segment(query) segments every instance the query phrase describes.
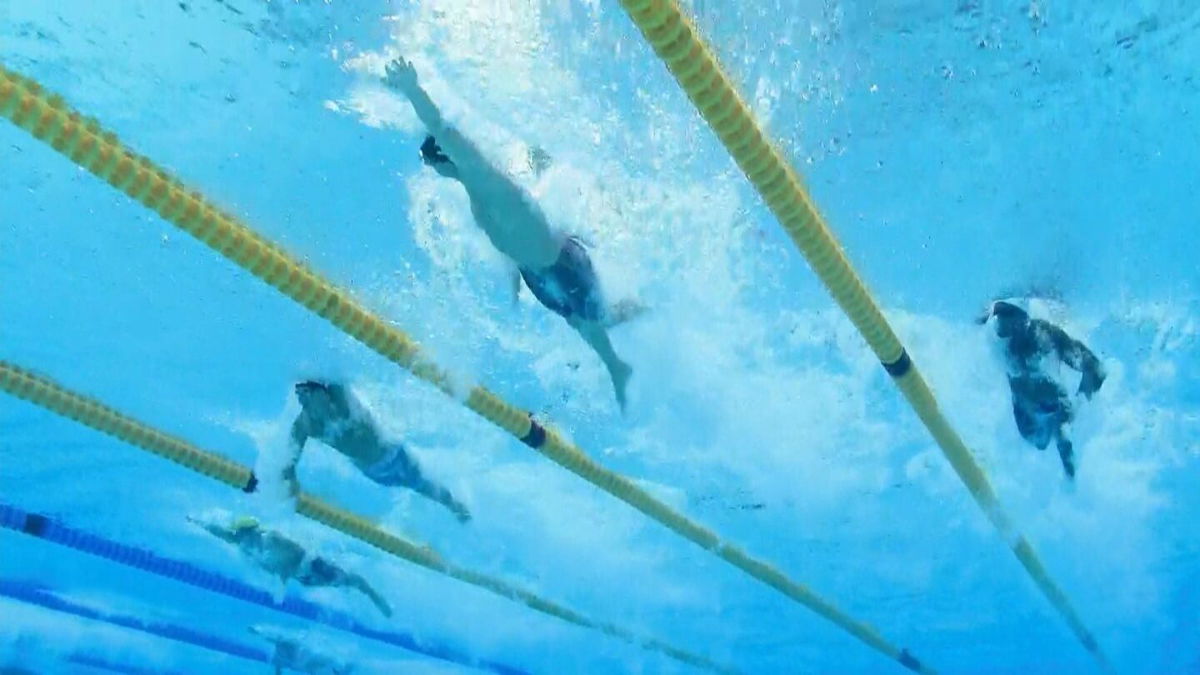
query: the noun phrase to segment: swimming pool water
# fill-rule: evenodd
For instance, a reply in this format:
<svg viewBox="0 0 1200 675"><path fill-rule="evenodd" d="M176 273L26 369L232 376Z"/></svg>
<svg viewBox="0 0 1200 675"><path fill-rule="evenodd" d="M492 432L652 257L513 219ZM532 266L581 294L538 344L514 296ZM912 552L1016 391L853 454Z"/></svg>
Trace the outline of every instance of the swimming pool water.
<svg viewBox="0 0 1200 675"><path fill-rule="evenodd" d="M384 3L224 0L106 3L9 1L0 5L0 64L39 81L414 336L462 381L481 383L565 432L595 459L810 587L941 673L1093 672L1097 667L1025 575L868 350L616 2L450 0ZM696 2L684 5L789 159L1008 508L1121 673L1200 671L1198 468L1200 437L1196 197L1199 10L1185 3L983 2ZM519 585L574 609L754 673L903 672L838 629L521 445L331 327L5 121L0 128L0 356L245 465L279 451L297 407L290 386L301 377L340 377L477 516L467 527L421 498L377 488L328 449L309 448L299 473L306 489L432 547L448 560ZM689 668L656 652L568 624L402 561L284 511L262 495L241 495L12 397L0 396L0 502L274 595L278 584L184 518L252 513L372 580L398 611L386 621L359 595L291 588L288 603L311 602L379 631L413 637L421 654L4 528L0 538L0 665L22 672L267 672L265 663L172 638L186 634L268 655L270 644L247 628L270 624L369 672L464 672L470 659L528 672L687 672ZM407 105L377 84L384 62L400 53L412 59L435 100L536 198L558 225L588 242L610 297L638 297L650 311L612 334L635 369L627 414L619 413L602 367L568 326L524 295L513 305L508 267L475 227L463 192L420 165L421 127ZM1029 448L1015 431L1002 364L988 332L971 321L991 298L1036 294L1039 309L1097 351L1111 376L1074 425L1080 475L1069 485L1053 452ZM550 169L535 177L525 160L534 146L550 155ZM128 625L170 626L166 637Z"/></svg>

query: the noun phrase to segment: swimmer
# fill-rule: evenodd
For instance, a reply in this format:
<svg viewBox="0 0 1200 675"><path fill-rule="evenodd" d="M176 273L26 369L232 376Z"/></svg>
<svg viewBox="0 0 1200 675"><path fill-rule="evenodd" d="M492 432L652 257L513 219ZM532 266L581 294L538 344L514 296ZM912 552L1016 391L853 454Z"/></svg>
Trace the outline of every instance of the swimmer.
<svg viewBox="0 0 1200 675"><path fill-rule="evenodd" d="M518 273L513 276L514 291L519 293L521 279L539 302L566 320L601 358L609 374L619 407L625 409L627 384L633 368L617 355L608 336L608 329L641 313L644 309L636 303L627 301L610 306L606 304L589 254L579 239L556 231L530 195L490 162L474 144L444 120L439 110L418 82L417 74L411 63L400 57L387 65L385 85L408 98L428 133L420 148L421 160L440 175L457 181L465 188L476 224L482 229L495 248L514 264Z"/></svg>
<svg viewBox="0 0 1200 675"><path fill-rule="evenodd" d="M1069 426L1075 415L1074 401L1046 366L1056 371L1058 363L1063 363L1083 374L1076 393L1090 399L1101 387L1107 375L1100 361L1087 347L1058 327L1042 319L1032 319L1026 311L1008 301L995 301L976 322L983 325L994 317L996 335L1003 340L1014 415L1018 430L1023 438L1040 450L1045 449L1051 440L1055 440L1065 474L1073 480L1076 470L1073 446L1069 436Z"/></svg>
<svg viewBox="0 0 1200 675"><path fill-rule="evenodd" d="M419 466L400 442L385 439L365 409L342 384L304 381L295 385L295 391L302 409L292 426L289 443L290 455L282 476L294 493L298 491L296 467L308 439L317 439L348 458L370 479L381 486L408 488L446 507L463 523L472 518L466 507L455 499L447 489L426 479Z"/></svg>
<svg viewBox="0 0 1200 675"><path fill-rule="evenodd" d="M285 670L303 673L307 675L345 675L353 671L354 666L348 663L344 663L330 656L320 653L304 644L302 639L288 634L281 630L270 626L260 625L253 625L247 628L252 633L272 643L274 649L271 660L275 675L281 675Z"/></svg>
<svg viewBox="0 0 1200 675"><path fill-rule="evenodd" d="M386 617L393 615L390 606L362 577L345 571L324 558L313 556L300 545L277 532L265 529L255 519L248 517L237 518L227 527L188 517L188 521L199 526L210 534L237 547L241 553L253 561L262 569L279 578L283 585L293 579L302 585L310 587L347 587L365 594Z"/></svg>

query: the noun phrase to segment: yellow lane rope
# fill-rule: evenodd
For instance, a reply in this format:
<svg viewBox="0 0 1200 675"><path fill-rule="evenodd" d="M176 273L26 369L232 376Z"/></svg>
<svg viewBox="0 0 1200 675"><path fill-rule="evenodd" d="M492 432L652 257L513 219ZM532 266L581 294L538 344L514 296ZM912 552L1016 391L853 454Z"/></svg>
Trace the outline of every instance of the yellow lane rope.
<svg viewBox="0 0 1200 675"><path fill-rule="evenodd" d="M251 469L137 421L89 397L68 390L57 383L0 359L0 390L90 427L237 489L251 492L257 482ZM732 668L720 665L704 657L652 638L647 638L615 625L590 619L579 613L498 579L446 562L434 550L386 532L360 516L325 502L307 493L299 493L295 507L298 513L404 560L481 588L567 622L604 633L666 654L685 663L723 673L737 672Z"/></svg>
<svg viewBox="0 0 1200 675"><path fill-rule="evenodd" d="M826 288L861 333L890 374L983 511L1000 532L1039 589L1058 610L1083 645L1107 669L1111 669L1100 648L1062 590L1050 576L1030 543L1014 526L1001 505L983 469L939 409L937 401L816 208L797 173L772 144L689 18L682 12L675 0L620 0L623 7L764 200Z"/></svg>
<svg viewBox="0 0 1200 675"><path fill-rule="evenodd" d="M60 96L45 93L39 84L0 66L0 113L44 143L139 202L367 346L462 402L465 406L565 468L830 621L873 648L919 672L932 672L909 653L884 640L871 626L856 619L774 567L731 544L725 543L717 534L661 502L627 478L601 466L551 428L533 421L529 415L481 386L474 386L464 402L458 397L446 372L423 356L419 345L402 331L369 312L342 289L300 264L275 244L263 238L233 216L224 213L148 159L134 154L112 134L69 108Z"/></svg>

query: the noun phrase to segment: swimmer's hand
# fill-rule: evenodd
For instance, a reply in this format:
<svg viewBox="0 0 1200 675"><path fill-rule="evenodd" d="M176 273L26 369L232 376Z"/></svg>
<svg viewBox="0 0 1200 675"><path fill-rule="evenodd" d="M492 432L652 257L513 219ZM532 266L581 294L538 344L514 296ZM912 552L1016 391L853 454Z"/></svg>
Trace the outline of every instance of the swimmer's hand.
<svg viewBox="0 0 1200 675"><path fill-rule="evenodd" d="M210 532L217 531L221 531L223 528L210 520L212 519L200 518L191 515L187 515L185 518L186 522L192 525Z"/></svg>
<svg viewBox="0 0 1200 675"><path fill-rule="evenodd" d="M418 76L412 63L402 57L398 57L385 66L386 76L383 80L387 86L397 91L407 94L419 88Z"/></svg>
<svg viewBox="0 0 1200 675"><path fill-rule="evenodd" d="M300 492L300 488L297 477L296 469L293 465L284 469L281 476L282 480L287 488L287 493L289 498L296 498Z"/></svg>
<svg viewBox="0 0 1200 675"><path fill-rule="evenodd" d="M1103 367L1098 362L1088 367L1084 367L1081 380L1078 388L1077 395L1081 394L1090 400L1093 396L1101 387L1106 377Z"/></svg>

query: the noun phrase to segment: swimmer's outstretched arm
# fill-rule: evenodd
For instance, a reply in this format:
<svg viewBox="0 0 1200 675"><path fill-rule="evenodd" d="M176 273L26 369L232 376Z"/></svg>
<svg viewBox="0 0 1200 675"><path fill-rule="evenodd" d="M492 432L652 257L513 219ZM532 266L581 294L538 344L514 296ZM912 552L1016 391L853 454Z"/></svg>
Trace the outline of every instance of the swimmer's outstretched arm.
<svg viewBox="0 0 1200 675"><path fill-rule="evenodd" d="M434 136L438 144L452 161L461 168L484 170L493 170L477 146L464 136L454 127L446 123L441 112L420 84L413 64L401 56L387 65L384 83L393 90L405 95L411 103L416 113L429 133Z"/></svg>
<svg viewBox="0 0 1200 675"><path fill-rule="evenodd" d="M301 412L292 425L288 443L289 456L282 473L282 478L288 484L290 496L295 496L299 491L296 470L299 461L305 444L309 436L303 411Z"/></svg>
<svg viewBox="0 0 1200 675"><path fill-rule="evenodd" d="M189 516L188 521L199 526L210 534L224 541L232 544L236 544L237 540L232 529L213 524L200 521Z"/></svg>

